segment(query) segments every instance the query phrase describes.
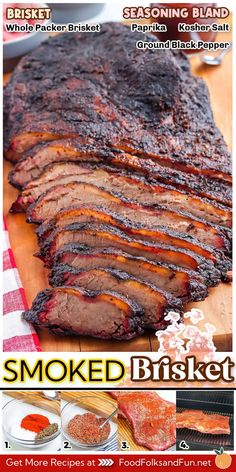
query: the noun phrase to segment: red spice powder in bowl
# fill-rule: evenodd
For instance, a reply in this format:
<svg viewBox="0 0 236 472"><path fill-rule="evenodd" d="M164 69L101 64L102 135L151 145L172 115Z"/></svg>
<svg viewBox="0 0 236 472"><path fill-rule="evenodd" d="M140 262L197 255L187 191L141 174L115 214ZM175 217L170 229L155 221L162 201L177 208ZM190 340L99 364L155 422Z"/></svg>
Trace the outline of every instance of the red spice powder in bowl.
<svg viewBox="0 0 236 472"><path fill-rule="evenodd" d="M21 427L25 429L33 432L38 433L50 425L50 423L47 417L43 415L37 414L31 414L24 417L21 422Z"/></svg>

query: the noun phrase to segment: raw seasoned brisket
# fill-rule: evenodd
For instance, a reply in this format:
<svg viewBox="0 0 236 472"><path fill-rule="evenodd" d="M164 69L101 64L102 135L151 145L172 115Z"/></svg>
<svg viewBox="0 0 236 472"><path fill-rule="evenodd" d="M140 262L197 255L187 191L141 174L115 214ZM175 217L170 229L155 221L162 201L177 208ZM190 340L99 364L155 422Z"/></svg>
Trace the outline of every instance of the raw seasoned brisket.
<svg viewBox="0 0 236 472"><path fill-rule="evenodd" d="M58 284L62 285L63 281L61 277L60 264L68 265L80 270L101 268L119 270L129 273L133 277L140 279L164 291L169 292L175 296L180 298L185 302L191 299L196 300L203 300L207 295L207 290L202 278L195 272L182 269L169 265L158 264L141 257L135 257L120 250L91 248L90 249L77 244L67 244L55 253L53 271L54 275L57 270Z"/></svg>
<svg viewBox="0 0 236 472"><path fill-rule="evenodd" d="M119 392L117 397L119 413L122 413L129 422L132 428L135 441L139 445L144 446L152 450L159 451L165 450L175 444L176 436L175 418L176 414L176 407L174 403L165 400L155 392L147 391L136 391L132 392Z"/></svg>
<svg viewBox="0 0 236 472"><path fill-rule="evenodd" d="M24 313L24 319L31 322L40 327L46 327L56 334L67 334L88 335L105 339L110 338L127 340L142 333L143 315L142 309L133 301L129 300L125 297L112 292L89 292L78 288L62 286L58 288L48 289L39 293L33 303L32 308Z"/></svg>
<svg viewBox="0 0 236 472"><path fill-rule="evenodd" d="M193 410L185 410L176 413L176 428L186 428L198 431L198 432L206 434L230 434L230 425L228 416L212 413L207 413L203 411L199 410Z"/></svg>
<svg viewBox="0 0 236 472"><path fill-rule="evenodd" d="M164 320L164 315L171 311L182 312L183 307L180 301L169 294L161 291L152 286L132 277L128 274L119 270L109 269L96 269L80 271L70 266L63 266L59 267L56 265L50 276L50 284L55 287L63 285L80 287L90 291L97 291L101 292L105 290L115 292L122 295L131 300L133 300L144 310L144 317L143 322L144 326L155 329L160 329L169 322Z"/></svg>
<svg viewBox="0 0 236 472"><path fill-rule="evenodd" d="M22 191L11 208L12 212L27 211L27 221L40 224L36 231L40 248L39 255L51 270L49 277L53 288L39 293L30 309L23 314L26 320L61 334L89 335L106 339L130 339L143 333L145 329L166 328L165 314L171 311L183 312L183 303L205 299L210 286L229 280L228 272L231 268L231 215L232 181L230 156L222 136L214 123L207 88L201 79L192 76L187 57L181 52L168 50L142 51L136 48L137 40L153 40L152 36L131 32L129 27L116 23L102 24L100 33L68 33L52 37L20 61L4 90L4 148L6 158L15 163L8 180ZM172 420L164 427L162 420L170 407L172 419L173 408L157 396L149 395L142 405L139 418L129 407L125 413L133 425L137 442L157 451L165 448L173 442ZM157 413L153 425L163 425L153 432L149 417L155 405Z"/></svg>

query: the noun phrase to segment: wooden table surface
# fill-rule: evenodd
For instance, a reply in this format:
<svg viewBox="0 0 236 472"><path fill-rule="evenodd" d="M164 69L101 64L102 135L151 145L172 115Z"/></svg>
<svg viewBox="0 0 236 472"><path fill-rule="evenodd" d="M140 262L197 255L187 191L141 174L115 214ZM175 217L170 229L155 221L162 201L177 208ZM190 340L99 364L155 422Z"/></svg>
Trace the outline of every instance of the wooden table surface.
<svg viewBox="0 0 236 472"><path fill-rule="evenodd" d="M11 244L29 305L40 290L44 289L48 286L47 271L40 260L33 256L37 249L37 241L34 232L34 226L26 223L24 214L9 214L10 206L19 192L7 183L7 175L12 166L9 162L4 161L4 212L7 222ZM192 70L194 74L202 77L206 82L209 88L212 107L216 123L222 132L230 149L232 142L231 126L232 114L232 95L231 91L232 85L232 52L226 55L222 67L211 67L202 65L198 57L191 57ZM43 351L63 351L68 352L85 351L157 351L158 344L154 334L147 334L139 338L126 342L97 340L89 337L63 337L55 336L44 330L39 330L39 337ZM205 315L203 326L205 322L212 323L216 328L214 339L217 349L221 351L230 351L232 347L232 304L231 300L232 294L231 284L222 284L210 290L210 295L205 301L186 306L186 311L193 306L203 310ZM231 33L219 33L216 40L231 41ZM4 79L5 83L10 75L5 75Z"/></svg>

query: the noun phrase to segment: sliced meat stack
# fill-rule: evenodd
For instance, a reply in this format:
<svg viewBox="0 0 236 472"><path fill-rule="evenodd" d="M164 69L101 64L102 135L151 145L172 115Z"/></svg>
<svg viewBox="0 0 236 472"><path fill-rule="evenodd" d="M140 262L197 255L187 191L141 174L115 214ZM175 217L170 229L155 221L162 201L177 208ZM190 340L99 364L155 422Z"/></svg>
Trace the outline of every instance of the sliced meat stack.
<svg viewBox="0 0 236 472"><path fill-rule="evenodd" d="M183 312L185 302L204 300L208 293L208 288L230 279L231 261L231 160L225 143L213 120L207 89L202 80L192 76L186 56L180 52L164 51L141 51L136 49L136 41L145 38L143 34L130 32L130 28L120 24L109 23L102 25L100 33L64 34L51 38L21 61L10 78L4 92L5 157L15 164L8 181L22 191L12 206L11 212L26 212L28 222L36 223L39 246L38 255L50 270L50 288L40 293L23 317L38 326L47 327L56 333L86 335L104 338L128 339L141 334L148 329L162 329L168 324L164 316L170 311Z"/></svg>

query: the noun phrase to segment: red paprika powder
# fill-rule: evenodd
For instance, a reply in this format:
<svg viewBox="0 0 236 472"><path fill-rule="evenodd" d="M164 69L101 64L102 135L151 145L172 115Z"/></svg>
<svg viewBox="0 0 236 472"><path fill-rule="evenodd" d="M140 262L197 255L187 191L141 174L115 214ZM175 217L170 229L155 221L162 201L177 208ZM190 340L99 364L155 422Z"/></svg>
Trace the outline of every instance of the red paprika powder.
<svg viewBox="0 0 236 472"><path fill-rule="evenodd" d="M21 422L21 427L25 429L33 432L38 433L50 425L50 423L47 417L43 415L37 414L32 414L24 417Z"/></svg>

